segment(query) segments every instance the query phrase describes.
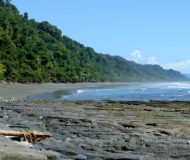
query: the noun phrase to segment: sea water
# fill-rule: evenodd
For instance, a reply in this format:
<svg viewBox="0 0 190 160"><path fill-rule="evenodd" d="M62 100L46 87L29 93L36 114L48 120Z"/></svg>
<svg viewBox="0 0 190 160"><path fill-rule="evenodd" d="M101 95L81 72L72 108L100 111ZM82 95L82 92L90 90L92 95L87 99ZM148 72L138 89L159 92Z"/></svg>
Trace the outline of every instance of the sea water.
<svg viewBox="0 0 190 160"><path fill-rule="evenodd" d="M75 101L79 100L82 101L86 100L103 101L107 100L126 101L149 101L153 100L174 101L190 101L190 82L160 82L142 83L138 82L140 83L121 83L99 84L86 87L80 88L61 89L61 88L57 91L50 93L46 93L35 95L31 95L26 98L32 100L37 100L41 99L42 100L61 101L66 100Z"/></svg>

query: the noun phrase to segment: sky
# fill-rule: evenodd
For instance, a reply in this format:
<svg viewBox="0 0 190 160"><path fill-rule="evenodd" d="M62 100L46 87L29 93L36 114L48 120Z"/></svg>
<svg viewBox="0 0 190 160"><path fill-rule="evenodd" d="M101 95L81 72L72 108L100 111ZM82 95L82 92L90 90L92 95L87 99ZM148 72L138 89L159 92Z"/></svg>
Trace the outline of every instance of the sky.
<svg viewBox="0 0 190 160"><path fill-rule="evenodd" d="M171 68L179 71L183 73L190 73L190 19L189 21L190 13L190 0L12 0L12 2L19 10L21 14L28 11L29 18L40 22L43 21L47 21L62 30L62 34L67 36L85 45L93 48L99 53L114 55L118 55L129 60L132 60L138 63L147 64L158 64L167 69Z"/></svg>

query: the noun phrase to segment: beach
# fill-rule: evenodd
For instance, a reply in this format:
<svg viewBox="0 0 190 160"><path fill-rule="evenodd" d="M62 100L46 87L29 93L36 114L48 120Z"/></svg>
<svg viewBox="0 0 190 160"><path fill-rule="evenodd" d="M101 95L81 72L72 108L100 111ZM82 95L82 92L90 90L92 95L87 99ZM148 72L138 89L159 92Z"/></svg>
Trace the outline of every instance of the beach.
<svg viewBox="0 0 190 160"><path fill-rule="evenodd" d="M109 83L38 83L30 83L26 84L16 83L0 83L0 97L4 98L8 98L13 97L17 99L21 99L26 97L29 95L36 94L47 93L63 89L74 88L83 87L87 87L96 85L101 84L111 84Z"/></svg>
<svg viewBox="0 0 190 160"><path fill-rule="evenodd" d="M190 1L113 1L63 1L38 1L0 0L0 160L190 160L190 56L186 53L190 50L189 39L189 29Z"/></svg>
<svg viewBox="0 0 190 160"><path fill-rule="evenodd" d="M112 101L103 102L87 101L77 101L73 102L69 101L58 102L38 101L16 101L14 102L0 102L1 116L1 126L7 126L3 129L19 131L22 130L37 130L47 132L53 135L51 138L47 140L33 144L33 149L38 150L49 150L59 155L59 159L78 159L123 160L127 159L134 160L154 160L166 159L170 160L181 159L181 160L190 159L190 128L189 124L190 118L190 102L163 102L159 101L145 102L130 102L124 101L120 102Z"/></svg>

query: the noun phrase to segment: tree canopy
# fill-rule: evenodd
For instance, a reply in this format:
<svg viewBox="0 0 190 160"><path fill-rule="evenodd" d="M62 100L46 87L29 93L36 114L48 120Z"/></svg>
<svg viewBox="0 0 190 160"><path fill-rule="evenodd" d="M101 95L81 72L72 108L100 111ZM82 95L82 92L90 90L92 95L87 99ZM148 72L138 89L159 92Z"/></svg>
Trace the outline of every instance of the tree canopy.
<svg viewBox="0 0 190 160"><path fill-rule="evenodd" d="M172 81L187 80L184 76L178 72L173 70L165 70L157 65L141 65L118 56L114 56L106 55L95 52L93 48L87 47L62 34L61 30L45 21L41 22L37 22L33 19L28 19L28 13L26 12L22 16L15 6L10 3L10 0L0 0L0 79L8 81L21 82L82 82L113 81Z"/></svg>

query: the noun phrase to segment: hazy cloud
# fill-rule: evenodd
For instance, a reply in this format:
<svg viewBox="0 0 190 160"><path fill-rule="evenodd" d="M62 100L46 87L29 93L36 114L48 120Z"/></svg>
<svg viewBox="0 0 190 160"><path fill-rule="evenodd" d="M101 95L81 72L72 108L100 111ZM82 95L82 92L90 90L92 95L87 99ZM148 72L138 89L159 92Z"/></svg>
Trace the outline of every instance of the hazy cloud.
<svg viewBox="0 0 190 160"><path fill-rule="evenodd" d="M155 56L149 57L147 58L143 57L140 50L136 50L131 53L131 58L130 59L138 63L147 64L158 64L157 59Z"/></svg>
<svg viewBox="0 0 190 160"><path fill-rule="evenodd" d="M145 58L142 56L140 50L136 50L132 52L131 55L132 60L138 63L143 63Z"/></svg>
<svg viewBox="0 0 190 160"><path fill-rule="evenodd" d="M147 60L147 63L150 64L158 64L157 59L157 57L153 56L151 58L150 56Z"/></svg>
<svg viewBox="0 0 190 160"><path fill-rule="evenodd" d="M173 69L179 71L183 73L190 73L190 60L185 61L179 62L178 62L161 65L166 69Z"/></svg>
<svg viewBox="0 0 190 160"><path fill-rule="evenodd" d="M190 60L188 60L180 62L170 63L166 64L162 64L158 62L157 57L153 56L147 58L142 55L140 50L136 50L132 52L129 59L136 62L136 63L147 64L157 64L161 66L165 69L173 69L181 72L182 73L190 73Z"/></svg>

